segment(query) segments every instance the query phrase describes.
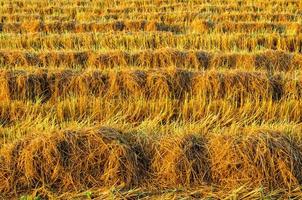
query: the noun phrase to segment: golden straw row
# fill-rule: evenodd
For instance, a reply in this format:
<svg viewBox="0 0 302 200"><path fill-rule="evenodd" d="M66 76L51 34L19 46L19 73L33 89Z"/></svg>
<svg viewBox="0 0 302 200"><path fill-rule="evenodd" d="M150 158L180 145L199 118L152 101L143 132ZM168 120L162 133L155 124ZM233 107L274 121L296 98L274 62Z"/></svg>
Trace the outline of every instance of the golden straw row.
<svg viewBox="0 0 302 200"><path fill-rule="evenodd" d="M209 2L206 0L156 0L158 1L150 0L114 0L112 1L108 0L104 0L104 4L109 5L110 3L114 5L127 5L127 4L139 6L151 4L167 4L184 3L199 4L203 3L206 4ZM266 4L264 5L271 3L289 5L294 5L299 4L300 0L274 0L266 2L262 2L261 0L252 1L248 0L247 1L237 0L230 1L226 0L212 0L211 3L216 4L220 4L235 3L244 5L247 4L253 3L258 5L259 4ZM43 5L50 3L46 0L30 0L32 1L28 2L25 0L13 0L8 2L11 4L14 4L22 6L31 5L35 5L39 2ZM82 0L74 0L75 4L80 5L99 3L98 1ZM52 3L62 5L70 5L70 2L67 0L59 0L61 1L49 2ZM4 4L3 5L7 3L7 1L5 0L1 0L0 3Z"/></svg>
<svg viewBox="0 0 302 200"><path fill-rule="evenodd" d="M186 188L209 186L238 187L242 185L257 187L263 186L275 190L282 188L292 191L298 188L302 181L301 168L302 152L301 147L302 142L297 131L287 132L283 131L250 127L244 128L239 127L223 129L223 134L215 133L201 133L173 135L164 135L160 137L149 136L145 137L139 132L130 132L104 127L99 128L63 131L58 131L50 134L46 133L34 138L28 137L5 146L0 149L0 189L1 195L18 195L24 192L29 193L36 189L43 187L47 190L54 191L58 194L72 191L76 192L92 188L106 188L110 187L133 188L139 187L160 189L172 187L176 188L180 186Z"/></svg>
<svg viewBox="0 0 302 200"><path fill-rule="evenodd" d="M201 34L197 33L193 34L185 34L177 35L166 32L139 32L112 34L114 33L95 33L90 32L86 33L78 33L50 34L46 35L38 33L26 33L21 35L8 33L4 33L0 35L0 46L2 52L6 49L10 52L12 49L27 50L82 50L80 51L93 49L96 50L129 50L134 51L148 49L171 48L176 48L180 50L188 49L186 50L239 51L247 51L251 52L264 49L281 50L289 52L302 52L302 34L294 35L283 35L266 33L262 34L237 33L225 34L214 33L208 34Z"/></svg>
<svg viewBox="0 0 302 200"><path fill-rule="evenodd" d="M67 70L57 71L39 70L31 72L27 71L12 71L2 70L0 74L0 86L1 90L0 97L1 100L40 100L44 101L55 100L60 97L65 98L71 95L79 96L88 95L112 98L123 97L121 98L143 97L150 99L154 99L162 97L167 97L174 99L198 98L206 102L212 99L222 99L231 100L239 104L249 99L256 101L261 101L266 99L276 101L283 99L297 99L301 98L301 77L297 74L296 76L279 74L271 75L261 72L229 71L219 72L221 71L193 72L182 70L117 70L101 71L95 70L84 72Z"/></svg>
<svg viewBox="0 0 302 200"><path fill-rule="evenodd" d="M135 13L115 14L105 13L101 15L97 14L89 14L78 12L72 15L67 14L62 14L58 16L57 14L51 15L46 15L42 16L39 14L27 14L10 14L0 15L0 21L3 23L9 23L31 21L43 19L49 21L64 21L77 20L78 22L97 21L132 19L149 20L156 20L165 23L191 22L195 20L205 20L210 19L214 22L225 21L245 22L249 21L251 22L258 21L283 22L297 22L302 19L302 17L298 15L287 12L280 13L264 12L239 12L237 11L233 12L221 13L213 14L212 12L208 12L200 13L200 11L190 11L178 12L172 11L174 12L163 12Z"/></svg>
<svg viewBox="0 0 302 200"><path fill-rule="evenodd" d="M189 7L191 9L189 10L198 8L202 11L211 11L214 13L220 13L226 11L243 11L257 12L262 11L293 12L299 11L299 8L301 8L301 2L299 1L290 2L284 1L280 2L276 1L258 2L244 4L235 1L233 2L219 2L210 4L208 3L196 3L192 2L180 3L174 3L170 2L167 4L158 3L148 4L144 3L140 3L141 5L117 3L115 5L111 1L109 4L105 2L99 3L95 3L87 5L78 4L72 5L57 5L59 4L50 5L36 4L32 5L28 4L20 3L14 6L11 4L3 5L0 9L1 13L5 14L8 13L32 13L34 12L44 14L54 14L52 13L62 14L71 13L77 10L81 10L82 12L103 13L105 10L109 13L117 13L121 14L125 13L146 12L150 12L159 11L163 12L180 11L187 11Z"/></svg>
<svg viewBox="0 0 302 200"><path fill-rule="evenodd" d="M252 53L225 53L201 51L182 51L175 49L166 48L164 49L150 50L145 50L133 52L123 51L118 50L101 52L89 51L43 51L39 52L29 51L12 51L4 50L0 51L0 66L3 68L11 68L15 66L21 66L26 68L26 66L46 67L87 68L96 68L103 69L119 67L120 68L130 68L130 66L146 68L164 68L173 67L197 69L202 69L206 70L223 68L228 69L243 69L248 70L261 69L271 73L278 71L282 71L289 72L301 69L302 63L301 54L297 53L289 53L282 51L263 51Z"/></svg>
<svg viewBox="0 0 302 200"><path fill-rule="evenodd" d="M280 22L276 23L270 22L239 22L225 21L217 23L207 20L197 20L187 25L184 23L172 23L174 24L163 23L159 21L135 20L115 20L111 22L83 22L69 21L65 22L57 21L44 22L43 20L38 20L34 21L28 21L20 23L0 23L0 32L9 33L33 33L37 32L54 33L63 33L70 32L74 33L91 32L107 32L138 31L157 31L177 33L188 33L192 32L205 33L227 33L231 32L238 33L238 32L257 33L261 32L268 33L291 34L297 34L301 32L302 28L301 23L295 22Z"/></svg>

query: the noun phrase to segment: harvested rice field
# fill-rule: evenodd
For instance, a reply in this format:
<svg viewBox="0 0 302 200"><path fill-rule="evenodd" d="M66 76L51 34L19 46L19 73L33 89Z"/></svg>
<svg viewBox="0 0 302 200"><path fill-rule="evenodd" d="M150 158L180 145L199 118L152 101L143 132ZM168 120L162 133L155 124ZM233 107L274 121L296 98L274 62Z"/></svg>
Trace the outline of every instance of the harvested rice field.
<svg viewBox="0 0 302 200"><path fill-rule="evenodd" d="M302 199L302 0L77 0L0 0L0 199L40 200L53 199L122 199L224 199L228 200L247 199Z"/></svg>

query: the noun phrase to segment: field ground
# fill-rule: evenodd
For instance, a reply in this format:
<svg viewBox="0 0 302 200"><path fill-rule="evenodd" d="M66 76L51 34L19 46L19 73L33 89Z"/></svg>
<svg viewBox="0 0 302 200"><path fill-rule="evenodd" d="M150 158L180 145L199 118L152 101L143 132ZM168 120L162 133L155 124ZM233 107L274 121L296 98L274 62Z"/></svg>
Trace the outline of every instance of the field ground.
<svg viewBox="0 0 302 200"><path fill-rule="evenodd" d="M57 0L0 0L0 199L184 199L302 199L302 6L302 1L298 0L210 0Z"/></svg>

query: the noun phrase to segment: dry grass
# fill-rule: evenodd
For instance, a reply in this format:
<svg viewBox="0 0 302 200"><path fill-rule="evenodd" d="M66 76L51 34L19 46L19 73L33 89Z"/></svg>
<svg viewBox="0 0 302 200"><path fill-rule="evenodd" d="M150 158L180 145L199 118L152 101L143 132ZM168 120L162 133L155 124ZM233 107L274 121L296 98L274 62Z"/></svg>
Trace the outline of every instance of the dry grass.
<svg viewBox="0 0 302 200"><path fill-rule="evenodd" d="M235 52L231 53L217 53L202 51L182 51L175 49L159 49L155 50L147 49L135 52L120 51L120 50L102 52L86 51L61 51L39 52L15 51L0 51L0 65L7 68L17 66L50 67L56 68L57 67L91 69L102 69L133 66L143 68L170 68L168 67L184 68L200 70L205 70L221 68L228 69L239 69L252 70L259 69L274 72L299 70L301 67L301 53L290 53L283 51L266 51L250 53L239 53Z"/></svg>
<svg viewBox="0 0 302 200"><path fill-rule="evenodd" d="M244 133L234 136L225 135L213 136L210 141L210 147L213 179L224 185L228 185L231 187L243 184L247 182L256 185L264 185L267 187L278 187L291 189L297 187L301 184L302 178L300 170L301 168L301 154L300 145L294 137L287 136L283 133L264 130L257 133L248 133L247 137Z"/></svg>
<svg viewBox="0 0 302 200"><path fill-rule="evenodd" d="M198 0L76 0L71 2L67 0L52 1L40 0L0 0L0 198L11 199L148 199L301 199L302 169L302 105L301 96L302 92L301 71L302 62L301 13L302 3L298 0L274 0L270 1L252 0L214 0L210 1Z"/></svg>
<svg viewBox="0 0 302 200"><path fill-rule="evenodd" d="M217 99L231 99L240 103L247 99L261 100L266 99L272 99L276 101L286 97L296 98L300 98L301 88L301 81L293 80L290 75L277 74L268 76L267 73L260 72L231 71L192 72L184 70L129 70L117 71L113 70L105 71L100 71L96 70L84 72L77 72L69 70L39 70L31 72L21 71L2 71L1 75L3 88L1 95L1 99L14 100L29 100L33 101L40 100L43 102L50 101L54 101L59 98L63 99L69 96L89 96L113 98L121 97L124 98L138 97L140 96L149 99L164 97L168 97L181 100L185 97L197 98L206 100Z"/></svg>
<svg viewBox="0 0 302 200"><path fill-rule="evenodd" d="M211 176L209 160L209 153L207 148L204 139L191 135L187 136L183 137L164 138L158 141L158 146L155 152L154 158L152 160L151 169L154 171L156 179L155 181L158 185L162 186L166 186L174 187L178 185L188 186L199 185L211 181Z"/></svg>
<svg viewBox="0 0 302 200"><path fill-rule="evenodd" d="M70 190L110 186L115 185L121 185L129 187L138 182L139 165L137 156L132 147L120 132L112 129L104 128L95 132L89 131L78 132L70 131L58 133L48 136L40 137L33 139L23 140L2 149L1 158L1 183L0 192L6 194L13 193L17 194L22 193L35 188L44 186L58 192L66 191Z"/></svg>
<svg viewBox="0 0 302 200"><path fill-rule="evenodd" d="M181 186L188 189L192 187L202 187L206 184L216 185L220 187L238 187L246 183L254 187L263 187L271 189L279 188L288 189L293 192L301 184L302 178L300 170L302 154L301 149L301 142L297 136L289 136L285 133L269 130L237 129L235 134L226 132L222 135L212 134L204 136L198 134L184 135L153 140L151 135L144 139L150 142L141 142L139 134L123 133L113 129L104 127L96 130L64 131L47 135L42 135L35 138L27 138L5 146L1 150L0 174L2 178L0 190L4 195L17 195L40 188L45 188L50 191L60 194L71 191L82 191L86 189L116 187L127 188L144 186L148 188L177 188Z"/></svg>

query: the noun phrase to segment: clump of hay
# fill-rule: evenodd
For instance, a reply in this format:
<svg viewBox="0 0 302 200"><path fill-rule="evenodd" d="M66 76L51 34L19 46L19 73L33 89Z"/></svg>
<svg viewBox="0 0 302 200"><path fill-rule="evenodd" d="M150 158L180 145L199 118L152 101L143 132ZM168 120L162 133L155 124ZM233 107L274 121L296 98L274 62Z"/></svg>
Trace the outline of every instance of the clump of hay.
<svg viewBox="0 0 302 200"><path fill-rule="evenodd" d="M125 97L134 96L144 96L145 87L146 81L146 73L143 71L138 71L138 70L133 72L131 71L124 71L117 76L118 81L117 83L119 87L119 90L115 95L117 94Z"/></svg>
<svg viewBox="0 0 302 200"><path fill-rule="evenodd" d="M2 70L1 72L0 70L0 89L1 87L0 94L0 101L2 101L2 102L6 100L6 101L10 99L10 95L9 86L7 79L8 79L8 75L7 71Z"/></svg>
<svg viewBox="0 0 302 200"><path fill-rule="evenodd" d="M172 70L168 71L169 79L170 79L172 84L170 84L170 94L171 98L180 99L181 99L188 96L192 93L191 90L192 90L191 85L192 85L191 80L192 82L193 73L189 71L184 70L180 70L176 69L177 70Z"/></svg>
<svg viewBox="0 0 302 200"><path fill-rule="evenodd" d="M269 50L271 51L268 51L261 53L255 55L255 67L258 68L263 68L267 70L271 73L275 72L276 71L287 71L291 70L295 67L292 63L293 59L293 54L291 54L281 51L275 51Z"/></svg>
<svg viewBox="0 0 302 200"><path fill-rule="evenodd" d="M6 86L5 90L8 90L9 96L11 100L19 100L26 99L30 100L35 101L40 98L42 102L45 102L49 100L52 94L50 88L49 82L47 78L47 74L42 70L43 71L37 71L35 74L31 73L27 73L23 71L12 72L8 72L6 75L6 83L2 83Z"/></svg>
<svg viewBox="0 0 302 200"><path fill-rule="evenodd" d="M205 70L209 68L210 68L211 61L213 56L211 53L203 51L197 51L195 54L195 59L193 60L197 60L195 62L197 61L199 67L197 68L200 69L205 69Z"/></svg>
<svg viewBox="0 0 302 200"><path fill-rule="evenodd" d="M261 99L270 99L272 95L273 91L271 84L264 73L260 73L256 72L252 73L238 70L239 71L227 72L221 72L211 71L203 73L196 73L192 80L192 92L194 96L200 96L200 98L209 99L223 99L221 98L231 99L240 102L246 99L260 100Z"/></svg>
<svg viewBox="0 0 302 200"><path fill-rule="evenodd" d="M14 144L8 146L4 146L1 150L0 165L0 192L6 194L13 193L18 194L26 191L30 191L42 187L61 192L72 190L81 190L89 188L113 186L120 186L127 187L137 183L139 170L137 156L126 138L122 133L110 128L102 128L96 131L89 130L80 132L74 131L69 131L56 133L49 136L42 136L32 139L22 140Z"/></svg>
<svg viewBox="0 0 302 200"><path fill-rule="evenodd" d="M302 55L300 54L293 54L292 59L292 66L295 67L295 65L297 69L300 69L302 65ZM302 52L302 44L301 45L300 49L301 48L300 52L301 50Z"/></svg>
<svg viewBox="0 0 302 200"><path fill-rule="evenodd" d="M92 54L92 52L89 56L89 59L90 63L98 68L112 68L118 66L126 66L128 65L127 61L127 57L128 57L127 53L122 51L116 50L115 51L105 52L106 53Z"/></svg>
<svg viewBox="0 0 302 200"><path fill-rule="evenodd" d="M167 24L160 22L152 20L152 21L145 22L145 31L157 31L164 32L181 33L183 28L183 27L177 24Z"/></svg>
<svg viewBox="0 0 302 200"><path fill-rule="evenodd" d="M215 135L210 138L209 145L211 160L211 167L212 177L214 182L220 184L233 187L236 185L241 185L247 183L254 185L263 185L268 187L287 188L292 188L297 186L302 183L302 175L301 171L302 165L302 152L295 138L277 132L262 130L256 132L252 131L251 133L246 135L242 133L239 135L233 134Z"/></svg>
<svg viewBox="0 0 302 200"><path fill-rule="evenodd" d="M155 182L162 186L175 186L179 185L188 186L199 185L206 182L210 181L210 168L208 160L209 160L209 153L206 147L206 143L203 138L192 135L185 136L179 137L174 136L169 138L164 138L159 141L155 151L151 166L151 168L154 174Z"/></svg>
<svg viewBox="0 0 302 200"><path fill-rule="evenodd" d="M244 67L244 69L251 69L254 67L253 62L254 57L250 54L238 53L226 53L222 54L214 54L214 55L210 61L210 64L211 68L216 69L214 68L221 67L231 69L242 68L243 65Z"/></svg>
<svg viewBox="0 0 302 200"><path fill-rule="evenodd" d="M206 33L214 30L216 25L215 24L213 21L209 20L196 20L192 21L190 28L191 28L193 32L204 33Z"/></svg>
<svg viewBox="0 0 302 200"><path fill-rule="evenodd" d="M153 98L151 99L158 98L166 96L169 96L170 92L171 84L171 80L168 79L167 73L163 72L155 71L152 73L147 73L146 84L146 88L147 86L148 90L146 90L146 94L147 98Z"/></svg>

